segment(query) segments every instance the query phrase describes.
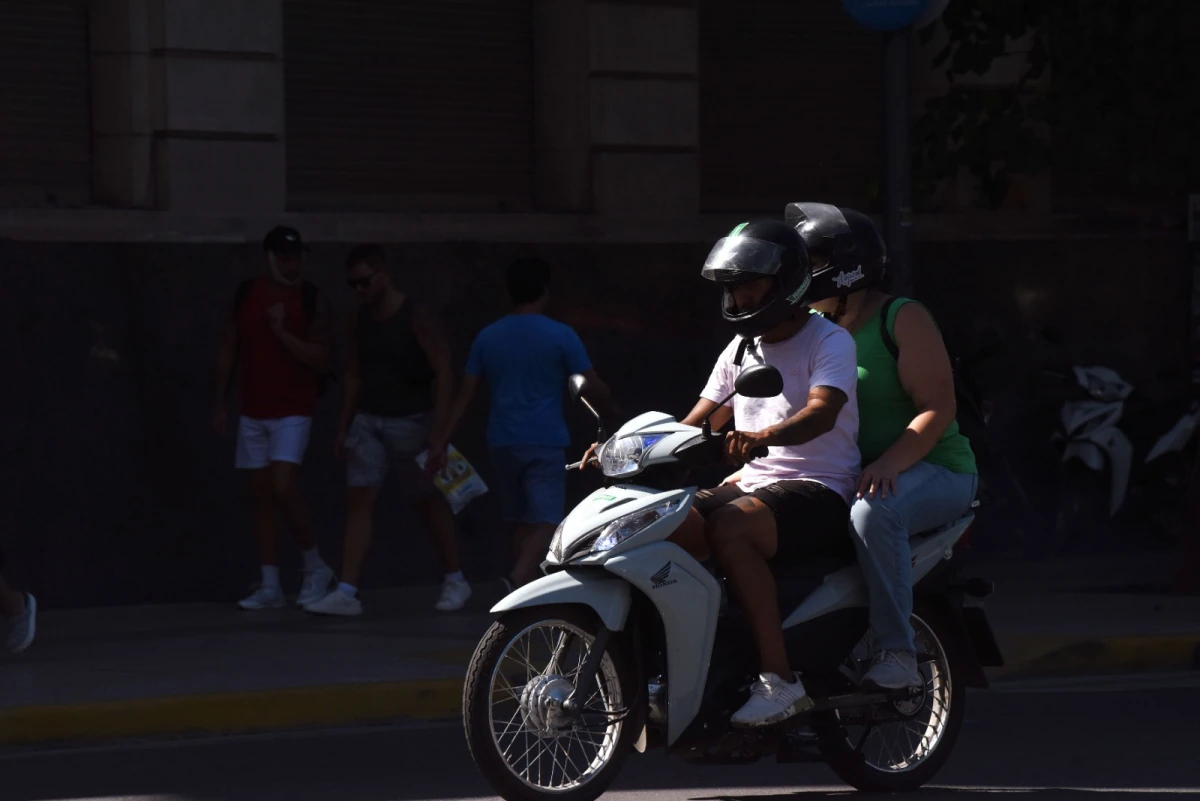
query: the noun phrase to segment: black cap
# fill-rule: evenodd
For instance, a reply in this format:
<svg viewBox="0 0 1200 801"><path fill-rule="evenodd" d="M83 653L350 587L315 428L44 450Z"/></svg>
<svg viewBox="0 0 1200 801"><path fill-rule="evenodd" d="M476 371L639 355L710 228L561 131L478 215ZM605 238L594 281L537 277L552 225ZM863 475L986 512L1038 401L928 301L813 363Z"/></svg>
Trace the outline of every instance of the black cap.
<svg viewBox="0 0 1200 801"><path fill-rule="evenodd" d="M263 242L264 251L284 254L297 253L310 250L303 242L298 231L292 228L284 226L277 226L267 233Z"/></svg>

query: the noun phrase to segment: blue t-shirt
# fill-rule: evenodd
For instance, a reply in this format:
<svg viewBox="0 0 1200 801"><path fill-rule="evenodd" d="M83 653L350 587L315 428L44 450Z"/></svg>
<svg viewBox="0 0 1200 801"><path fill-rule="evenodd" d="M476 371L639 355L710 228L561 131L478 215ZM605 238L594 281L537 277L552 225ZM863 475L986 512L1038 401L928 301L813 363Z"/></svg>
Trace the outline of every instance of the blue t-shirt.
<svg viewBox="0 0 1200 801"><path fill-rule="evenodd" d="M466 365L466 375L482 378L488 383L491 397L487 443L492 447L527 445L564 448L570 443L562 409L562 399L568 375L591 369L591 364L581 340L570 327L539 314L516 314L504 317L481 331L472 345Z"/></svg>

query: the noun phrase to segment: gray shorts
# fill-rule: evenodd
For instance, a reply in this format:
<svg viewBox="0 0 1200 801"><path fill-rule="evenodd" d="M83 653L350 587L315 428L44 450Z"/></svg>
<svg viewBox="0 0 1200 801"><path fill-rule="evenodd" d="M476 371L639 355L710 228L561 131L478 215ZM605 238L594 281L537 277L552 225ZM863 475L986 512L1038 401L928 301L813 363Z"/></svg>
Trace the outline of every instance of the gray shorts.
<svg viewBox="0 0 1200 801"><path fill-rule="evenodd" d="M404 485L421 494L436 488L414 459L426 448L429 432L427 415L423 414L406 417L384 417L363 413L357 413L346 436L345 446L347 457L347 487L381 487L393 462L405 477Z"/></svg>

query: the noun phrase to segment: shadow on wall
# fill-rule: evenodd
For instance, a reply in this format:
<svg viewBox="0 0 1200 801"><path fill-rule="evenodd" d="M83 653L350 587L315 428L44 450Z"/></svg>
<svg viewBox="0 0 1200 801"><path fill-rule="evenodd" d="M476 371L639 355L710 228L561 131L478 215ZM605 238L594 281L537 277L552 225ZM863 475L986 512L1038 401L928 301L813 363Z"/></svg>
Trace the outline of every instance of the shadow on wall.
<svg viewBox="0 0 1200 801"><path fill-rule="evenodd" d="M8 381L0 405L1 469L6 495L0 531L16 577L49 607L196 600L234 600L258 578L243 479L232 467L233 440L216 437L210 426L216 340L239 280L259 270L261 253L257 246L0 243L0 287ZM1186 277L1183 240L1142 240L1126 242L919 244L918 295L930 305L952 346L990 325L1011 345L984 376L996 405L997 437L1034 483L1048 443L1038 396L1031 377L1041 353L1032 333L1056 320L1082 345L1075 359L1110 364L1138 386L1159 363L1182 362L1186 340ZM512 258L535 251L554 266L552 313L576 326L598 370L612 385L627 417L651 408L682 416L691 407L728 335L718 324L718 295L698 274L707 247L450 245L408 244L389 248L398 283L442 309L460 370L475 332L505 311L503 269ZM397 492L384 491L363 584L367 588L439 580L433 548ZM331 450L342 385L334 383L321 399L303 479L324 553L334 566L340 560L344 475ZM509 566L508 543L497 523L499 505L489 493L459 515L466 571L473 580L497 575ZM317 245L311 257L310 277L332 298L340 320L336 333L338 371L344 360L345 317L356 300L342 278L342 260L349 247ZM488 481L492 476L485 440L487 400L479 398L454 441ZM586 412L568 405L563 395L575 456L592 440L594 425ZM1036 525L998 533L995 550L1036 551ZM598 476L569 476L569 505L598 485ZM285 587L293 592L299 555L285 544ZM1130 282L1130 264L1140 265L1153 280Z"/></svg>

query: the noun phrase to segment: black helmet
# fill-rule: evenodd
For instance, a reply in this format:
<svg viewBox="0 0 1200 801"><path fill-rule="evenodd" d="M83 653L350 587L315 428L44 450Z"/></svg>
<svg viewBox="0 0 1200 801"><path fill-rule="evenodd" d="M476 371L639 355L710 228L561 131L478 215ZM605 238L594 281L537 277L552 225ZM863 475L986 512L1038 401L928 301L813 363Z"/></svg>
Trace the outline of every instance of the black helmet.
<svg viewBox="0 0 1200 801"><path fill-rule="evenodd" d="M803 239L794 228L778 220L761 220L741 224L717 242L708 255L702 270L702 277L723 285L722 317L733 326L735 333L744 338L761 336L787 320L796 308L807 304L811 278L809 255ZM732 286L768 276L774 277L774 284L757 309L742 312L737 308L730 290Z"/></svg>
<svg viewBox="0 0 1200 801"><path fill-rule="evenodd" d="M810 302L846 295L879 284L885 273L888 260L884 241L877 228L868 216L852 209L820 203L799 202L788 204L785 210L785 219L803 238L812 256L821 258L824 264L813 270L813 286L808 297Z"/></svg>

